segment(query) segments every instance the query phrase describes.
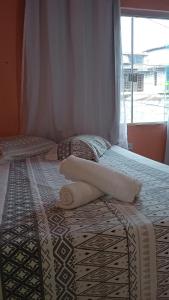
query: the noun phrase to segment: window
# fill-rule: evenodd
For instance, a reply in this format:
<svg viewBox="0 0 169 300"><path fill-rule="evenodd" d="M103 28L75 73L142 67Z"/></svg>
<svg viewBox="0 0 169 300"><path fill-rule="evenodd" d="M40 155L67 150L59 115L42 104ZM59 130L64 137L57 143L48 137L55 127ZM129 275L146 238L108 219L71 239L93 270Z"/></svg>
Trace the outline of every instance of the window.
<svg viewBox="0 0 169 300"><path fill-rule="evenodd" d="M166 121L169 110L169 19L156 19L147 17L123 16L121 18L122 42L123 64L123 91L125 99L127 123L158 122L162 122Z"/></svg>

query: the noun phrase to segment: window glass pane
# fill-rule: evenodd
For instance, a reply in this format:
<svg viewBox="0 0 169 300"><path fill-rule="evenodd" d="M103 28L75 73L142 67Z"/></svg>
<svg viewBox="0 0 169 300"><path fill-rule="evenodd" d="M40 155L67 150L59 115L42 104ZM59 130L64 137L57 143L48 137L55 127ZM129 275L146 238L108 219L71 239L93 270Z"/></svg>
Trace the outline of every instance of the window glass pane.
<svg viewBox="0 0 169 300"><path fill-rule="evenodd" d="M144 122L160 122L166 120L169 107L169 20L146 18L133 17L133 74L131 75L131 79L133 86L133 122L137 123ZM124 33L122 33L123 57L128 49L128 46L125 42L129 38L131 41L131 28L130 33L125 30L125 41L124 40ZM124 18L123 23L122 32L125 25L126 21ZM130 60L131 53L128 52L128 59ZM127 19L131 19L131 17L124 17ZM124 72L124 82L126 75Z"/></svg>

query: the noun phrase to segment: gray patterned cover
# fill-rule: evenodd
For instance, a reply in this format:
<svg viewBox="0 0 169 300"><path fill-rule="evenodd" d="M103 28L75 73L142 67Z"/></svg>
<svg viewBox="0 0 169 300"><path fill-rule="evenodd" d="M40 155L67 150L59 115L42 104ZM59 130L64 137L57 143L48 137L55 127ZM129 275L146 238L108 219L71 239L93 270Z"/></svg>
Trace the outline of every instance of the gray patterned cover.
<svg viewBox="0 0 169 300"><path fill-rule="evenodd" d="M106 150L108 150L111 146L111 144L105 139L99 136L93 135L77 135L79 136L74 136L66 139L62 141L58 144L57 150L58 160L62 160L66 158L72 154L73 155L82 158L95 161L98 162L100 157L104 154Z"/></svg>
<svg viewBox="0 0 169 300"><path fill-rule="evenodd" d="M83 300L162 300L169 300L169 170L159 166L148 164L134 156L126 156L127 151L121 154L114 146L101 158L100 163L112 165L116 169L133 176L144 183L140 196L134 205L121 203L107 197L99 199L85 206L69 211L64 211L56 207L60 188L66 182L63 176L59 174L59 164L43 161L40 157L19 161L14 161L0 166L0 215L1 229L0 244L1 284L0 299L21 300L31 299L42 300L57 299L68 300L72 299Z"/></svg>

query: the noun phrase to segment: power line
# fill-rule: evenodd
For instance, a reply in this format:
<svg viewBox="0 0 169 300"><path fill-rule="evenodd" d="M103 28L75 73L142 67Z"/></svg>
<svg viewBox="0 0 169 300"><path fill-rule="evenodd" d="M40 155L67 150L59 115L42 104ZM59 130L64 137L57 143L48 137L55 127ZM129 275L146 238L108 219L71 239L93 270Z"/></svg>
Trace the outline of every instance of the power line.
<svg viewBox="0 0 169 300"><path fill-rule="evenodd" d="M157 24L168 29L169 29L169 26L159 23L161 22L155 21L157 19L151 19L149 18L148 20L153 23ZM169 20L168 21L169 23Z"/></svg>

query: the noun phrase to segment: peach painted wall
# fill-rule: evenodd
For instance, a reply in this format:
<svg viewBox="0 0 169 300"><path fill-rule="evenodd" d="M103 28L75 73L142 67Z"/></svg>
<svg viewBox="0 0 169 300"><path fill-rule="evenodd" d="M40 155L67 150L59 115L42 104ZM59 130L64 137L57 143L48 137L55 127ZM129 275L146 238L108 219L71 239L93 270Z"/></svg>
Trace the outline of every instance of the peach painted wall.
<svg viewBox="0 0 169 300"><path fill-rule="evenodd" d="M148 124L144 125L143 124L139 125L128 125L128 140L133 146L133 151L139 154L144 156L158 161L163 162L164 158L165 149L166 137L166 125L162 124Z"/></svg>
<svg viewBox="0 0 169 300"><path fill-rule="evenodd" d="M21 50L22 40L24 1L22 0L7 0L3 1L0 1L0 136L5 136L17 134L19 130L19 116L20 94L20 73L21 61Z"/></svg>
<svg viewBox="0 0 169 300"><path fill-rule="evenodd" d="M169 11L169 0L139 0L141 1L133 0L121 0L121 7L124 8L128 8L145 9L158 10L165 11Z"/></svg>

